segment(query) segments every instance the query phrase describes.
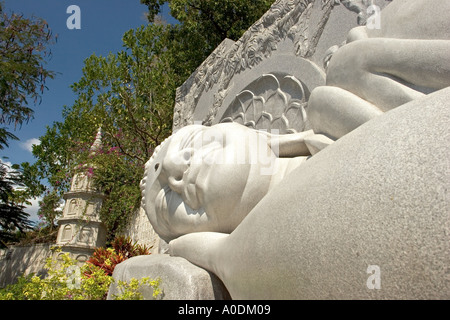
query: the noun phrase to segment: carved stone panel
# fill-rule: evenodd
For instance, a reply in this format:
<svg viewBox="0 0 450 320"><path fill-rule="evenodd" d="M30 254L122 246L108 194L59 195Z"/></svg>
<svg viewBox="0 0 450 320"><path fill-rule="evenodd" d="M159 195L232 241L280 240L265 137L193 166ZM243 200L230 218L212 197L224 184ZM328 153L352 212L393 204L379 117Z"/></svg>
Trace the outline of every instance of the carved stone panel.
<svg viewBox="0 0 450 320"><path fill-rule="evenodd" d="M72 180L71 189L71 191L87 191L94 190L92 186L92 182L91 180L86 174L82 173L77 173L79 174L75 174Z"/></svg>
<svg viewBox="0 0 450 320"><path fill-rule="evenodd" d="M65 216L73 216L77 214L79 210L79 204L80 206L78 199L70 199L68 203L66 213L65 211Z"/></svg>
<svg viewBox="0 0 450 320"><path fill-rule="evenodd" d="M266 74L263 75L238 94L234 100L225 112L220 122L236 122L254 129L278 130L280 134L300 132L305 129L306 114L305 109L307 97L304 86L300 80L293 76L281 74Z"/></svg>
<svg viewBox="0 0 450 320"><path fill-rule="evenodd" d="M78 237L77 244L85 245L90 246L94 245L93 240L94 242L95 231L93 227L89 226L83 226L80 231Z"/></svg>
<svg viewBox="0 0 450 320"><path fill-rule="evenodd" d="M73 236L73 229L71 225L69 224L62 227L61 242L67 242L71 240Z"/></svg>
<svg viewBox="0 0 450 320"><path fill-rule="evenodd" d="M282 73L293 76L311 90L316 86L325 84L325 75L324 62L329 48L344 43L349 30L366 22L369 5L373 4L382 7L390 1L378 0L351 1L327 0L279 0L274 2L270 10L251 26L237 42L227 39L202 63L196 71L177 91L174 112L173 131L195 122L207 125L215 124L224 120L223 114L231 108L237 95L244 91L249 84L265 74ZM261 118L260 126L267 130L274 125L274 120L266 115ZM291 132L281 116L275 125L280 127L287 133ZM290 110L288 117L295 117L296 108ZM292 127L297 131L301 124ZM239 119L237 113L234 118Z"/></svg>
<svg viewBox="0 0 450 320"><path fill-rule="evenodd" d="M244 74L259 66L262 62L273 59L295 66L294 58L306 58L313 55L318 41L334 4L335 0L281 0L275 2L267 13L245 32L243 36L235 44L223 43L197 70L194 78L189 80L189 85L182 90L178 91L174 113L174 122L173 129L177 129L185 125L201 120L207 125L212 124L220 108L229 106L224 102L229 93L234 90L243 91L242 83L235 77ZM323 19L314 25L310 25L310 17L314 11L318 11ZM264 73L277 72L279 69L266 70L250 80L254 80ZM287 56L288 60L279 60L279 55ZM288 46L285 45L287 39Z"/></svg>
<svg viewBox="0 0 450 320"><path fill-rule="evenodd" d="M84 254L81 254L77 256L76 257L75 259L80 263L85 263L89 258L88 256Z"/></svg>

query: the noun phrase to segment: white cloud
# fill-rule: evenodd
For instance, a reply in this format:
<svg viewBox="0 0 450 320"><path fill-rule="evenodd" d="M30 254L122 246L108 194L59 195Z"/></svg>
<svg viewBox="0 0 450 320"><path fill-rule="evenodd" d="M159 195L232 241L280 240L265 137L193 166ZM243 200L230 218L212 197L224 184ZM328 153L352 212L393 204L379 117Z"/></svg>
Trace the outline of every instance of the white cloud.
<svg viewBox="0 0 450 320"><path fill-rule="evenodd" d="M3 161L0 157L0 163L4 164L5 165L7 169L5 170L8 172L12 171L11 167L12 165L12 163L8 161Z"/></svg>
<svg viewBox="0 0 450 320"><path fill-rule="evenodd" d="M25 212L29 214L30 214L29 220L33 221L34 222L38 222L39 220L37 213L38 213L39 207L39 202L40 200L41 202L42 198L37 198L33 199L30 199L31 205L26 205L24 211Z"/></svg>
<svg viewBox="0 0 450 320"><path fill-rule="evenodd" d="M6 168L6 177L9 178L12 176L10 175L14 173L17 171L12 168L13 164L12 163L8 161L3 161L1 158L0 160L0 164ZM15 183L14 185L13 183L13 187L16 187Z"/></svg>
<svg viewBox="0 0 450 320"><path fill-rule="evenodd" d="M24 142L20 143L20 146L24 149L30 152L32 152L32 146L35 145L40 145L41 141L39 139L35 138L31 138Z"/></svg>

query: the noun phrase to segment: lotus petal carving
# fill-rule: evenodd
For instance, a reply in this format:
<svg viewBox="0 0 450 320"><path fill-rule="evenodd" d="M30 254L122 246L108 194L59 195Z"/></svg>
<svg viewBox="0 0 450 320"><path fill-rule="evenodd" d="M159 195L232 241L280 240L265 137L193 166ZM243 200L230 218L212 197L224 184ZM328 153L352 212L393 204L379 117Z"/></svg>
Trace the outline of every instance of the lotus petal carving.
<svg viewBox="0 0 450 320"><path fill-rule="evenodd" d="M295 77L288 75L265 74L253 82L237 95L224 114L220 122L236 122L255 129L264 130L278 129L281 134L288 133L300 132L305 129L306 115L305 108L307 104L303 84Z"/></svg>

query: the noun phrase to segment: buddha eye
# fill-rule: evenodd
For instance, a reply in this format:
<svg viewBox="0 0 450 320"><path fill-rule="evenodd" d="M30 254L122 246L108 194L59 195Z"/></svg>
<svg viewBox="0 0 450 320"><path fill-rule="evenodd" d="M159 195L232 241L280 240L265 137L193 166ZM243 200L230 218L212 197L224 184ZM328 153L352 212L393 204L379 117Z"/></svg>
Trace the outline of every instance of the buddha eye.
<svg viewBox="0 0 450 320"><path fill-rule="evenodd" d="M156 163L154 167L155 171L155 173L158 169L160 165L160 163Z"/></svg>

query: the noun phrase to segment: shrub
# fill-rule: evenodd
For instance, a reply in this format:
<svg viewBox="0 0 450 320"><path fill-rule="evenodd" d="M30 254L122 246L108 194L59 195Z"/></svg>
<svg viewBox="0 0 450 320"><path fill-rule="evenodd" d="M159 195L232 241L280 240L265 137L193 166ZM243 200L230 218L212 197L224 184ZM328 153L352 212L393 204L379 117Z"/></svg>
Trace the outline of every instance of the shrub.
<svg viewBox="0 0 450 320"><path fill-rule="evenodd" d="M17 282L15 284L6 286L4 289L0 289L0 300L25 300L27 299L25 295L24 294L25 290L24 289L26 285L30 282L33 275L31 274L27 276L22 276L18 278Z"/></svg>
<svg viewBox="0 0 450 320"><path fill-rule="evenodd" d="M142 255L146 255L150 254L151 247L136 244L131 242L133 241L128 237L120 236L114 239L111 244L111 248L97 248L94 252L90 259L86 263L87 266L85 271L87 275L89 275L91 267L97 267L103 269L107 275L111 276L113 272L116 265L134 256Z"/></svg>
<svg viewBox="0 0 450 320"><path fill-rule="evenodd" d="M114 296L114 300L143 300L143 295L141 291L140 291L142 287L146 285L152 287L153 291L153 298L157 299L162 292L160 288L161 279L159 278L155 280L150 279L149 277L145 277L140 279L140 280L133 278L128 282L123 281L119 280L117 283L117 287L121 293L120 295Z"/></svg>
<svg viewBox="0 0 450 320"><path fill-rule="evenodd" d="M47 269L48 275L44 279L34 275L24 276L20 277L17 283L9 286L0 291L0 300L102 300L106 298L108 290L114 279L105 272L102 268L89 264L85 264L81 268L77 266L77 261L71 258L68 253L60 255L61 260L56 260L52 258L47 259L45 268ZM112 298L119 300L143 299L143 295L138 291L145 285L151 286L153 290L153 297L156 298L161 294L160 286L160 279L152 280L148 278L144 278L140 280L131 279L129 283L118 281L118 285L121 290L121 294Z"/></svg>
<svg viewBox="0 0 450 320"><path fill-rule="evenodd" d="M33 275L19 277L18 281L15 285L11 285L4 289L0 296L0 300L100 300L104 298L114 278L108 276L99 268L93 271L91 278L82 277L82 268L77 266L77 261L71 258L68 253L60 255L60 259L57 260L51 257L46 260L45 268L47 271L47 276L43 278Z"/></svg>

